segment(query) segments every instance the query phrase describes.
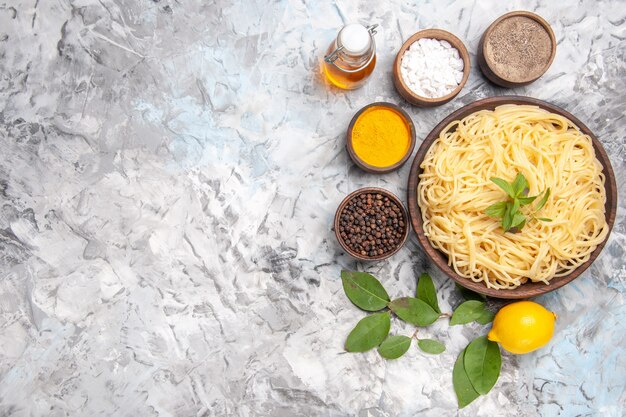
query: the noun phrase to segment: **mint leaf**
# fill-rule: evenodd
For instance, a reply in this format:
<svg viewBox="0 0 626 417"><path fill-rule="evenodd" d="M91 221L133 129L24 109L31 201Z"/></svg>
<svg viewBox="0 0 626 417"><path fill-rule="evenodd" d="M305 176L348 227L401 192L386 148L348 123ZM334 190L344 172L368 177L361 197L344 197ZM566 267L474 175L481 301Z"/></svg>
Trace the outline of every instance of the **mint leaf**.
<svg viewBox="0 0 626 417"><path fill-rule="evenodd" d="M526 223L526 219L524 219L521 223L514 228L516 232L520 230L524 227Z"/></svg>
<svg viewBox="0 0 626 417"><path fill-rule="evenodd" d="M455 309L457 310L454 311L450 321L450 325L456 325L469 323L474 321L480 317L484 309L485 303L481 301L474 300L470 300L464 302Z"/></svg>
<svg viewBox="0 0 626 417"><path fill-rule="evenodd" d="M345 349L350 352L363 352L371 349L379 345L385 339L389 332L390 328L390 312L383 312L370 315L359 321L348 337L345 344Z"/></svg>
<svg viewBox="0 0 626 417"><path fill-rule="evenodd" d="M485 209L485 214L490 217L497 218L501 218L504 216L506 209L506 203L507 202L504 201L493 204Z"/></svg>
<svg viewBox="0 0 626 417"><path fill-rule="evenodd" d="M511 224L511 227L516 227L518 230L522 228L517 226L520 226L523 222L524 224L526 219L525 217L522 213L518 211L513 216Z"/></svg>
<svg viewBox="0 0 626 417"><path fill-rule="evenodd" d="M520 203L519 199L515 198L513 200L513 204L511 210L511 217L513 217L518 211L520 207Z"/></svg>
<svg viewBox="0 0 626 417"><path fill-rule="evenodd" d="M499 376L501 367L501 354L498 344L488 340L486 336L481 336L472 341L467 347L465 353L463 362L466 373L475 391L480 394L487 394L495 384Z"/></svg>
<svg viewBox="0 0 626 417"><path fill-rule="evenodd" d="M511 184L514 194L515 195L511 197L517 197L523 194L524 190L528 188L528 183L526 179L523 174L519 173L518 173L515 178L513 182Z"/></svg>
<svg viewBox="0 0 626 417"><path fill-rule="evenodd" d="M496 177L489 178L490 180L507 193L510 200L499 202L491 205L484 211L488 216L501 219L500 223L505 232L509 231L516 233L524 227L527 221L525 215L519 211L520 207L533 203L539 196L528 196L529 190L529 185L527 180L522 173L518 173L511 184L504 180ZM539 203L535 209L535 213L545 205L550 194L550 188L548 188Z"/></svg>
<svg viewBox="0 0 626 417"><path fill-rule="evenodd" d="M500 178L494 177L490 178L490 180L504 191L506 192L509 197L514 198L516 195L511 185L507 181Z"/></svg>
<svg viewBox="0 0 626 417"><path fill-rule="evenodd" d="M535 196L531 197L518 197L518 199L520 203L521 206L524 206L532 203L538 196Z"/></svg>
<svg viewBox="0 0 626 417"><path fill-rule="evenodd" d="M420 339L418 342L418 347L423 351L427 353L434 354L439 354L445 351L445 345L439 341L432 339Z"/></svg>
<svg viewBox="0 0 626 417"><path fill-rule="evenodd" d="M429 274L425 273L422 273L419 279L417 286L417 298L425 302L433 308L437 313L441 313L438 303L436 291L433 281Z"/></svg>
<svg viewBox="0 0 626 417"><path fill-rule="evenodd" d="M545 192L543 196L535 208L535 212L536 212L542 209L546 203L549 197L551 192L550 188L548 188Z"/></svg>
<svg viewBox="0 0 626 417"><path fill-rule="evenodd" d="M385 308L390 299L386 291L380 282L373 276L364 272L354 272L344 270L340 272L344 291L351 302L361 309L368 311L377 311Z"/></svg>
<svg viewBox="0 0 626 417"><path fill-rule="evenodd" d="M378 351L381 356L387 359L396 359L404 355L409 348L411 343L411 338L406 336L398 335L390 336L382 342L382 344L378 347Z"/></svg>
<svg viewBox="0 0 626 417"><path fill-rule="evenodd" d="M388 304L388 307L402 320L417 326L427 326L436 321L440 314L435 311L431 306L422 300L410 297L404 297L393 301Z"/></svg>
<svg viewBox="0 0 626 417"><path fill-rule="evenodd" d="M514 223L515 217L518 213L521 215L518 211L520 207L520 203L518 199L514 198L512 203L507 201L507 210L504 217L502 221L503 229L504 227L505 232L509 231L513 227L515 227Z"/></svg>
<svg viewBox="0 0 626 417"><path fill-rule="evenodd" d="M504 215L501 223L504 230L506 232L511 228L512 218L512 213L513 203L507 200L506 205L505 213Z"/></svg>
<svg viewBox="0 0 626 417"><path fill-rule="evenodd" d="M465 348L459 355L454 365L453 372L453 385L457 398L459 408L463 408L475 400L480 395L474 388L464 368L464 356L466 352Z"/></svg>

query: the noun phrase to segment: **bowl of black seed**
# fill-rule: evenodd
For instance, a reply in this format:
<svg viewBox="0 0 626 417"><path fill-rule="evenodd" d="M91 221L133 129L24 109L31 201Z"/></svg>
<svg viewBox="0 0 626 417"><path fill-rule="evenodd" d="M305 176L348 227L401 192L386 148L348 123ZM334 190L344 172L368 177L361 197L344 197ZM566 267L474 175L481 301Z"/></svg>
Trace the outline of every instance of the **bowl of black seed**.
<svg viewBox="0 0 626 417"><path fill-rule="evenodd" d="M354 191L343 200L336 211L334 222L334 230L338 241L344 250L353 257L362 260L380 260L385 259L393 255L404 245L409 233L409 225L407 212L399 199L392 193L382 188L368 187Z"/></svg>

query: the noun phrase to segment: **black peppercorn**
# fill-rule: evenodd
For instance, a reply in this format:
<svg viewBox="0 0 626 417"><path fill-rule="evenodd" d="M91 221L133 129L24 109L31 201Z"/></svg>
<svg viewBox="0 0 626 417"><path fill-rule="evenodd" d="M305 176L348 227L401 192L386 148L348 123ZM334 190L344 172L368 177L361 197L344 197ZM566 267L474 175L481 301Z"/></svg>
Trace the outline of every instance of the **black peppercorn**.
<svg viewBox="0 0 626 417"><path fill-rule="evenodd" d="M363 193L354 197L345 205L343 210L339 215L339 236L351 250L363 256L376 257L394 251L401 242L406 230L406 219L399 205L391 199L379 193Z"/></svg>

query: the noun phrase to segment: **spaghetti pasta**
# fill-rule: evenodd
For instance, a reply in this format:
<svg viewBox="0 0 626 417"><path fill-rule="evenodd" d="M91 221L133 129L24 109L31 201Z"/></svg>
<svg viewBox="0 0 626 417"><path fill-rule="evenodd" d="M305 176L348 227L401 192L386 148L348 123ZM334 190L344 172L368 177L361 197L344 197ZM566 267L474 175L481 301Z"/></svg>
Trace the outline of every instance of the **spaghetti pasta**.
<svg viewBox="0 0 626 417"><path fill-rule="evenodd" d="M591 138L583 133L567 118L530 105L503 105L492 110L482 110L449 124L431 146L424 157L417 193L425 233L433 247L447 255L449 264L457 274L477 282L484 282L489 288L506 289L515 288L527 281L548 283L554 277L566 275L588 260L595 248L607 237L608 229L605 214L606 194L602 166L595 156ZM536 195L548 188L553 192L538 216L553 219L549 223L530 219L519 233L504 232L498 221L484 214L487 207L507 197L489 178L496 177L511 181L519 171L528 181L531 195ZM532 219L531 207L527 206L521 210Z"/></svg>

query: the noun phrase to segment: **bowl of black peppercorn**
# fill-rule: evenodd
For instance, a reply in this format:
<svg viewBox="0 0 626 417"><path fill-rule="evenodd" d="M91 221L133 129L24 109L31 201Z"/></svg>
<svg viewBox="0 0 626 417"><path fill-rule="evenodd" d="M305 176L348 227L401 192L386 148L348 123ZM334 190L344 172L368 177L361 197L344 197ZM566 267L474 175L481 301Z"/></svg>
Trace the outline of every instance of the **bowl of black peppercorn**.
<svg viewBox="0 0 626 417"><path fill-rule="evenodd" d="M385 189L373 187L365 187L357 190L348 195L341 203L336 212L334 222L334 230L338 241L342 247L348 254L357 259L366 261L386 259L396 253L405 244L409 231L408 213L397 196Z"/></svg>

